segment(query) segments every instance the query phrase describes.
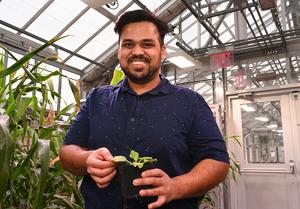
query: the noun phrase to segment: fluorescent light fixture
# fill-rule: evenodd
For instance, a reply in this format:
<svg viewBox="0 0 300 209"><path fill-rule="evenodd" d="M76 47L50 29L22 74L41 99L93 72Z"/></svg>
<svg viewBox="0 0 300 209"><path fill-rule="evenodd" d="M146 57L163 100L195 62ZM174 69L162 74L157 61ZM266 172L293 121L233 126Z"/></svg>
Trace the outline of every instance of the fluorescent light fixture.
<svg viewBox="0 0 300 209"><path fill-rule="evenodd" d="M167 58L167 60L171 62L180 68L184 68L196 66L195 65L194 63L190 61L186 58L185 57L180 55L181 56L170 57L172 58Z"/></svg>
<svg viewBox="0 0 300 209"><path fill-rule="evenodd" d="M277 130L278 133L283 133L283 130Z"/></svg>
<svg viewBox="0 0 300 209"><path fill-rule="evenodd" d="M258 117L256 117L253 119L258 120L264 122L266 122L270 120L266 117L262 116Z"/></svg>
<svg viewBox="0 0 300 209"><path fill-rule="evenodd" d="M179 51L168 53L166 59L166 60L174 64L178 67L182 69L192 69L196 67L199 67L201 64L191 56L185 52L181 50L177 50Z"/></svg>
<svg viewBox="0 0 300 209"><path fill-rule="evenodd" d="M256 109L252 106L245 105L241 105L241 107L244 111L249 112L254 112L255 110Z"/></svg>

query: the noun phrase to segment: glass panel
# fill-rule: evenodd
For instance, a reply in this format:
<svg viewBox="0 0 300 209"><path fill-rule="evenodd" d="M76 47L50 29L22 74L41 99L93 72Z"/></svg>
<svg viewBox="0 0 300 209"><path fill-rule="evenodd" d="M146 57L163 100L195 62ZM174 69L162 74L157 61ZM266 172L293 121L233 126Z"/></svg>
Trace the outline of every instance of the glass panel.
<svg viewBox="0 0 300 209"><path fill-rule="evenodd" d="M34 42L38 44L42 45L45 43L32 37L24 34L21 34L19 35Z"/></svg>
<svg viewBox="0 0 300 209"><path fill-rule="evenodd" d="M0 1L0 12L1 20L2 20L11 24L17 27L22 28L26 23L47 1L48 0L6 0L4 1Z"/></svg>
<svg viewBox="0 0 300 209"><path fill-rule="evenodd" d="M197 24L193 24L190 28L186 29L183 34L182 37L185 41L187 43L194 39L196 36L197 38L197 30L198 32Z"/></svg>
<svg viewBox="0 0 300 209"><path fill-rule="evenodd" d="M60 45L73 51L77 48L85 41L104 25L108 20L105 16L102 15L98 12L93 9L89 9L86 13L79 18L63 35L70 35L56 42Z"/></svg>
<svg viewBox="0 0 300 209"><path fill-rule="evenodd" d="M102 53L110 47L113 43L117 42L118 38L113 29L114 25L114 23L111 23L110 25L106 27L103 31L92 40L84 47L78 52L80 54L94 60L95 59Z"/></svg>
<svg viewBox="0 0 300 209"><path fill-rule="evenodd" d="M63 1L55 1L40 15L36 21L35 21L29 26L28 31L36 35L48 40L52 38L56 35L79 13L87 6L82 2L78 0L74 1L75 0L65 0Z"/></svg>
<svg viewBox="0 0 300 209"><path fill-rule="evenodd" d="M74 67L80 70L82 70L89 64L91 63L87 61L82 59L75 56L72 56L66 63L66 64Z"/></svg>
<svg viewBox="0 0 300 209"><path fill-rule="evenodd" d="M283 138L282 122L281 113L280 101L268 101L266 102L261 102L241 105L242 127L245 152L246 154L248 163L285 163L285 154Z"/></svg>
<svg viewBox="0 0 300 209"><path fill-rule="evenodd" d="M125 11L130 11L134 10L141 9L137 4L133 4Z"/></svg>
<svg viewBox="0 0 300 209"><path fill-rule="evenodd" d="M142 2L149 10L153 11L163 4L165 1L166 0L157 0L153 1L153 0L152 1L146 0L140 0L140 2Z"/></svg>

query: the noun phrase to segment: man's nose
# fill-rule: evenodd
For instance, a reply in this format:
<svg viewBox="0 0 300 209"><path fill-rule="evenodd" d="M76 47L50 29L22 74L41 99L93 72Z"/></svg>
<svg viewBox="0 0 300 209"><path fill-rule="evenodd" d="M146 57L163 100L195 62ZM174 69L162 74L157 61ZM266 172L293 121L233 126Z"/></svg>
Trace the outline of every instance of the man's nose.
<svg viewBox="0 0 300 209"><path fill-rule="evenodd" d="M132 54L135 55L140 55L144 54L144 49L143 51L142 47L138 46L135 46L132 50Z"/></svg>

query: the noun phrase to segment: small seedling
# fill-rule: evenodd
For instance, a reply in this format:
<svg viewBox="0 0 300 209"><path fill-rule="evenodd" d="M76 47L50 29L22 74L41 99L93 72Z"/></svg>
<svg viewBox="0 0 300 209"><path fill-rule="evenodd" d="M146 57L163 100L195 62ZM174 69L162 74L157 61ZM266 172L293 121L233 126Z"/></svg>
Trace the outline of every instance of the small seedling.
<svg viewBox="0 0 300 209"><path fill-rule="evenodd" d="M127 163L135 167L141 168L143 167L145 163L152 163L157 162L157 159L150 157L140 157L138 152L131 150L129 157L133 160L132 161L126 160L128 159L124 156L115 156L112 161L115 163Z"/></svg>

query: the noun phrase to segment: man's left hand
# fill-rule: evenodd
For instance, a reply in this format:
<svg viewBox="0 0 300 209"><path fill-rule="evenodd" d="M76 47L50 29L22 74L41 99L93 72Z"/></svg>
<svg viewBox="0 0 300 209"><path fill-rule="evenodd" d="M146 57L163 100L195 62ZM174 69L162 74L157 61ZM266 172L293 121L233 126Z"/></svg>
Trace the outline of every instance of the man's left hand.
<svg viewBox="0 0 300 209"><path fill-rule="evenodd" d="M153 169L145 171L142 174L142 178L136 179L133 182L133 186L150 185L154 187L150 189L144 189L139 191L140 196L156 196L158 197L156 201L148 205L148 209L152 209L160 207L164 204L168 203L174 199L174 194L176 194L175 184L175 180L171 178L164 172L160 169Z"/></svg>

